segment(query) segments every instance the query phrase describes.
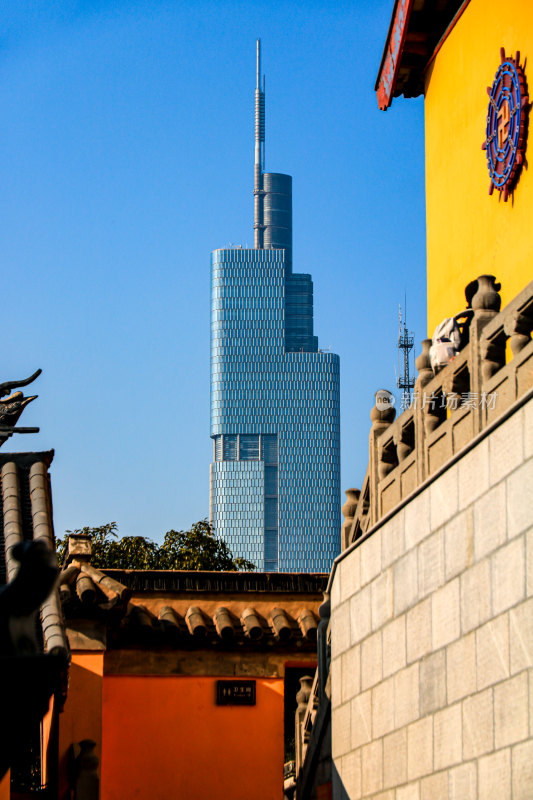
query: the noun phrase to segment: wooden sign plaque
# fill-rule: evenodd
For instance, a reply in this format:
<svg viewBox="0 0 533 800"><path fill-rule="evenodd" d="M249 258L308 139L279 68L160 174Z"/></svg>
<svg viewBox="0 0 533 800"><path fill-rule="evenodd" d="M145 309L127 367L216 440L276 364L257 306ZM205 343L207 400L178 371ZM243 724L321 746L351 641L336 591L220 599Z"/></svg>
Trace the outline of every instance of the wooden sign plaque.
<svg viewBox="0 0 533 800"><path fill-rule="evenodd" d="M248 705L252 706L256 704L256 684L255 680L218 680L216 688L216 705Z"/></svg>

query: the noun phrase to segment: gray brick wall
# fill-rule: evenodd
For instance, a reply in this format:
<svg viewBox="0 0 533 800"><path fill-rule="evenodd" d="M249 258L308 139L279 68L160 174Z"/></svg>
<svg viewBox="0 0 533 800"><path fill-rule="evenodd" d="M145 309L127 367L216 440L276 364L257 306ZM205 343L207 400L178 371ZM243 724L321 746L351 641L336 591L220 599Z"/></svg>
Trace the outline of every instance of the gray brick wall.
<svg viewBox="0 0 533 800"><path fill-rule="evenodd" d="M332 612L332 752L340 784L334 788L334 797L381 800L533 800L533 404L531 400L336 565L331 588Z"/></svg>

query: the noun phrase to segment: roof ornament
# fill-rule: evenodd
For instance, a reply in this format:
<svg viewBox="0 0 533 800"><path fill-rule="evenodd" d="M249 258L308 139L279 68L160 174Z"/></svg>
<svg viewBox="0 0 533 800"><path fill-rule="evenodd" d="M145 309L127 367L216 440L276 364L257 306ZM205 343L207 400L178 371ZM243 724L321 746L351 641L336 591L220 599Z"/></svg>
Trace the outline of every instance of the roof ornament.
<svg viewBox="0 0 533 800"><path fill-rule="evenodd" d="M24 409L31 402L38 397L37 395L33 396L24 397L23 392L17 391L9 395L10 390L19 387L24 387L32 383L43 371L39 369L28 378L18 381L9 381L0 383L0 398L5 398L0 400L0 448L7 439L11 437L13 433L38 433L40 429L37 427L17 427L16 424Z"/></svg>

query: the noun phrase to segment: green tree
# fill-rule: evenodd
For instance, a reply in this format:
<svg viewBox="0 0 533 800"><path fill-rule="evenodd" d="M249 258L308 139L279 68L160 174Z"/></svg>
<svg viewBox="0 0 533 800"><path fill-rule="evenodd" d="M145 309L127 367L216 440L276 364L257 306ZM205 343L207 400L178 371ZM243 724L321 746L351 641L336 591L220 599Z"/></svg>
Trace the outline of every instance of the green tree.
<svg viewBox="0 0 533 800"><path fill-rule="evenodd" d="M208 570L225 571L252 571L256 567L244 558L234 558L226 543L215 536L208 521L205 519L195 523L189 531L179 531L171 530L167 532L161 545L141 536L126 536L119 538L117 523L113 522L97 527L84 527L73 531L67 530L65 536L57 539L56 546L59 563L63 563L66 553L69 535L81 533L90 536L92 544L91 564L97 568L150 569Z"/></svg>
<svg viewBox="0 0 533 800"><path fill-rule="evenodd" d="M242 558L234 558L226 543L214 536L212 529L208 521L205 519L194 524L190 531L180 531L170 530L165 534L163 543L159 546L157 554L157 569L182 569L187 570L250 571L256 568L252 563Z"/></svg>

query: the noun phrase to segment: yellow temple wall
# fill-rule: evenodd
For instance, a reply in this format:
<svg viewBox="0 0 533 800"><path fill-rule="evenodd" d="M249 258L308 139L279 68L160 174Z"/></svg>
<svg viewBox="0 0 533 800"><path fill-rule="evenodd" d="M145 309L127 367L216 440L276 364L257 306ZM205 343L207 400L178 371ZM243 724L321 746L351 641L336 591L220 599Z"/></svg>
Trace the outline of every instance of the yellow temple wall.
<svg viewBox="0 0 533 800"><path fill-rule="evenodd" d="M432 335L437 323L465 308L464 289L468 282L483 274L493 274L501 282L502 307L514 297L533 276L533 152L530 145L526 152L526 162L514 191L505 204L496 189L489 197L490 178L485 153L480 147L484 141L488 102L487 87L491 86L500 63L500 48L504 46L507 57L520 51L520 65L524 65L528 91L533 93L533 4L528 0L511 0L503 5L499 0L471 0L438 52L428 70L425 95L427 252L428 335Z"/></svg>

